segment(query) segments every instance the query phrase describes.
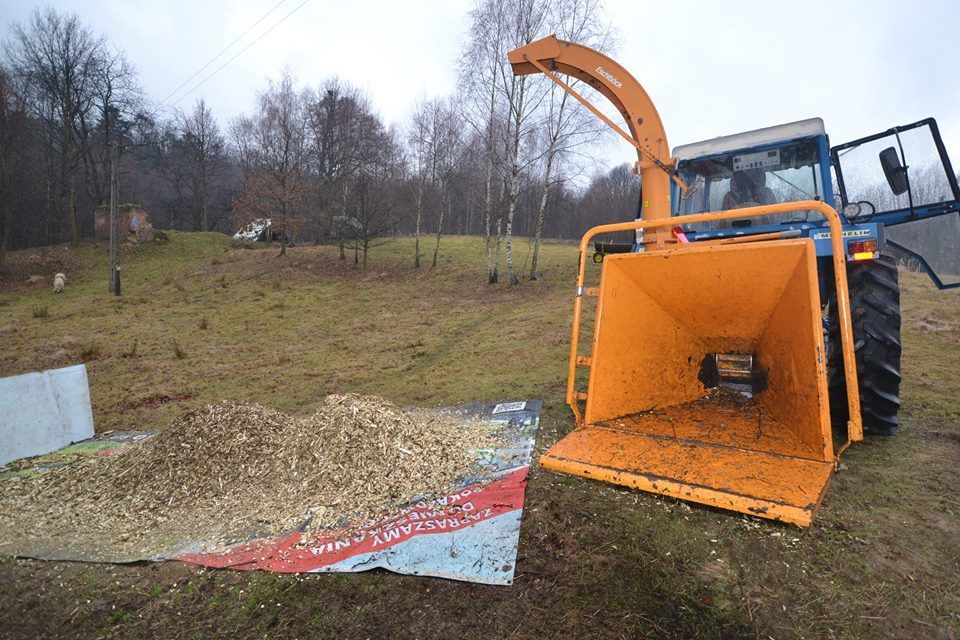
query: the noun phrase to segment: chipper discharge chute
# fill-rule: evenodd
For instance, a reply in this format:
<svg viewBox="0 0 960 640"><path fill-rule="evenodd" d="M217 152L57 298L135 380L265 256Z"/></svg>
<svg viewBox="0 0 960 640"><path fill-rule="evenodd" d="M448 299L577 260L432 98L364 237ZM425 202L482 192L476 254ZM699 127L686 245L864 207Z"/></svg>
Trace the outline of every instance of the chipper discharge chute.
<svg viewBox="0 0 960 640"><path fill-rule="evenodd" d="M804 526L810 525L844 449L865 434L889 435L897 431L899 403L900 319L896 264L885 241L884 227L921 221L956 221L960 207L960 189L932 118L831 149L820 118L684 145L672 157L660 117L642 86L620 65L595 50L548 36L507 54L515 75L545 74L636 148L642 189L637 220L594 227L581 239L566 399L577 419L577 428L541 456L542 467ZM943 177L942 196L929 202L911 189L904 149L915 151L925 130L934 162L923 171ZM636 234L635 242L614 249L602 243L594 260L602 263L599 288L585 286L587 251L595 235L628 231ZM842 160L852 148L868 155L846 169L873 169L882 180L859 192L844 182ZM558 77L571 76L609 99L624 119L624 130ZM595 305L593 335L588 345L580 346L581 312L586 304ZM850 201L852 193L879 194L874 201ZM877 145L884 147L873 164L868 156ZM833 170L842 202L834 202Z"/></svg>
<svg viewBox="0 0 960 640"><path fill-rule="evenodd" d="M816 263L812 241L801 239L770 242L698 247L607 256L599 286L593 343L588 362L589 372L582 426L539 458L543 467L798 524L809 524L831 478L833 453Z"/></svg>

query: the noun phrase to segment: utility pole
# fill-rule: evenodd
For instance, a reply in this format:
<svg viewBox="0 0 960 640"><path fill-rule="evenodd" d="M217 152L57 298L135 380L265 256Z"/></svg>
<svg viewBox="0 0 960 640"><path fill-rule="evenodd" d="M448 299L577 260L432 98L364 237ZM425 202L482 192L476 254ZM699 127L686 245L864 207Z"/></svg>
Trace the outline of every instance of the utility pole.
<svg viewBox="0 0 960 640"><path fill-rule="evenodd" d="M119 226L118 203L118 144L114 141L111 145L111 170L110 193L110 270L109 291L116 296L121 296L120 269Z"/></svg>

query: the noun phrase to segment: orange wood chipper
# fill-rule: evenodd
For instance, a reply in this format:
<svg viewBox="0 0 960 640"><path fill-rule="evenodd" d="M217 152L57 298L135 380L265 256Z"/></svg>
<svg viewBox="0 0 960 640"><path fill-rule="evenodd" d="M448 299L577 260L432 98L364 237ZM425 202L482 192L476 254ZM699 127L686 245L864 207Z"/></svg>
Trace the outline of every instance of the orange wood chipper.
<svg viewBox="0 0 960 640"><path fill-rule="evenodd" d="M566 398L577 420L576 429L540 456L542 467L803 526L811 524L845 448L868 433L892 435L898 426L900 346L899 294L896 263L885 253L893 248L923 259L906 244L891 240L895 225L921 221L957 225L960 189L932 118L830 149L819 118L678 147L671 156L661 119L645 90L621 65L595 50L550 36L508 53L515 75L545 73L637 149L641 191L638 220L594 227L581 239ZM602 261L599 287L584 286L588 252L595 235L632 231L636 240L614 253L609 243L597 245L596 261ZM941 197L924 200L908 181L926 148L933 149L930 167L942 182ZM610 100L626 122L625 131L560 78L560 74L578 79ZM882 189L848 177L856 169L882 171ZM580 343L581 316L589 303L593 317L592 338L583 348ZM835 173L842 202L835 202L832 181ZM932 268L928 271L942 289L955 285L943 283Z"/></svg>

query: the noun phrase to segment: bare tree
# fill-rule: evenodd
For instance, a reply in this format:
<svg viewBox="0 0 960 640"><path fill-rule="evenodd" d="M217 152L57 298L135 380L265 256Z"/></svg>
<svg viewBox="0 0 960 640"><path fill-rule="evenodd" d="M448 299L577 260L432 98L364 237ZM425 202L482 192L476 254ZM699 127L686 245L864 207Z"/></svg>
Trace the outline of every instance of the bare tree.
<svg viewBox="0 0 960 640"><path fill-rule="evenodd" d="M415 182L415 267L420 265L420 234L424 210L425 190L428 185L437 192L436 221L436 239L431 266L436 268L445 217L452 206L451 201L452 184L462 156L462 121L452 100L439 98L420 103L414 115L410 134L413 151Z"/></svg>
<svg viewBox="0 0 960 640"><path fill-rule="evenodd" d="M21 159L26 140L25 136L28 125L26 106L23 93L16 85L12 75L5 69L0 66L0 273L4 268L6 254L13 228L14 196L14 186L13 181L14 165Z"/></svg>
<svg viewBox="0 0 960 640"><path fill-rule="evenodd" d="M213 227L210 221L210 208L213 184L218 182L226 167L226 142L210 110L203 99L199 99L195 104L190 114L178 113L175 120L176 131L184 152L183 156L187 163L188 179L186 184L192 213L192 225L195 230L208 231Z"/></svg>
<svg viewBox="0 0 960 640"><path fill-rule="evenodd" d="M508 195L505 231L505 255L509 284L519 284L519 279L514 268L512 246L513 227L520 184L519 178L521 170L521 144L527 131L530 121L536 113L538 102L528 94L528 85L539 82L540 78L526 76L516 77L510 71L507 64L500 68L504 74L503 86L509 87L508 95L509 113L508 141L509 157L507 177L508 181ZM512 27L508 35L510 48L515 48L529 43L542 35L542 31L546 24L547 14L547 6L538 0L512 0L509 5Z"/></svg>
<svg viewBox="0 0 960 640"><path fill-rule="evenodd" d="M507 49L506 43L507 19L505 3L500 0L477 0L470 14L470 36L466 43L464 54L461 58L460 91L466 98L465 120L484 140L483 226L487 260L487 283L494 284L499 280L501 209L494 204L494 184L497 180L497 168L504 154L498 152L497 146L499 122L502 116L501 107L498 101ZM497 211L496 230L496 244L493 239L493 214L495 207Z"/></svg>
<svg viewBox="0 0 960 640"><path fill-rule="evenodd" d="M421 101L414 108L407 137L408 144L410 148L414 183L413 187L414 195L414 267L418 269L421 265L421 232L423 224L425 191L427 184L432 178L433 165L431 150L431 101Z"/></svg>
<svg viewBox="0 0 960 640"><path fill-rule="evenodd" d="M8 43L7 55L16 74L24 79L24 86L29 89L28 100L33 116L48 123L48 130L56 135L49 136L48 142L59 164L59 175L56 198L56 209L65 212L69 221L72 243L79 244L80 230L77 208L77 194L76 173L80 158L77 141L77 133L82 115L90 108L96 94L95 88L105 55L103 38L95 36L91 30L82 24L76 15L61 15L50 7L34 11L26 25L15 24L12 29L12 40Z"/></svg>
<svg viewBox="0 0 960 640"><path fill-rule="evenodd" d="M578 102L569 98L569 93L551 83L544 122L545 149L542 188L535 229L529 276L531 280L539 279L538 268L539 248L544 226L549 194L556 181L563 180L553 175L566 153L588 140L594 140L607 129L596 130L594 117ZM608 48L612 39L610 28L603 24L600 0L563 0L553 5L550 19L553 24L553 30L563 39L573 41L603 51ZM579 82L573 79L569 82L575 90Z"/></svg>
<svg viewBox="0 0 960 640"><path fill-rule="evenodd" d="M78 116L77 131L78 149L87 177L85 184L90 201L95 205L105 205L109 199L110 167L114 142L121 153L125 149L120 143L133 126L143 107L143 92L136 79L136 70L126 59L122 52L110 51L104 45L99 54L93 72L93 81L90 108L81 110Z"/></svg>
<svg viewBox="0 0 960 640"><path fill-rule="evenodd" d="M349 196L353 215L348 218L346 225L350 231L350 241L355 251L360 253L362 273L366 276L369 250L386 242L401 220L398 211L396 194L399 188L395 183L392 168L387 158L387 163L364 168L352 183Z"/></svg>
<svg viewBox="0 0 960 640"><path fill-rule="evenodd" d="M327 227L326 234L336 233L340 250L340 259L345 259L345 228L342 223L350 217L349 206L350 182L366 166L381 154L386 133L381 121L373 112L367 99L356 89L334 78L325 83L318 95L309 97L309 124L311 157L317 178L317 209Z"/></svg>
<svg viewBox="0 0 960 640"><path fill-rule="evenodd" d="M281 242L280 256L286 255L288 236L295 232L297 221L305 206L306 188L305 176L308 158L304 96L295 90L292 77L285 71L279 83L272 83L268 89L258 95L258 113L249 117L243 116L235 124L233 130L239 154L244 158L245 176L244 193L234 206L234 210L240 217L270 214L273 231L278 234Z"/></svg>

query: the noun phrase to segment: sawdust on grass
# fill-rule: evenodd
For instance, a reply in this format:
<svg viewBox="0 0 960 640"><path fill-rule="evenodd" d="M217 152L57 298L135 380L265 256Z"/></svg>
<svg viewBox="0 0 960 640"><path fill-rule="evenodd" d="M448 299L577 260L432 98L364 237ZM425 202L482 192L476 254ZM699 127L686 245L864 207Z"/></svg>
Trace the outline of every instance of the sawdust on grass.
<svg viewBox="0 0 960 640"><path fill-rule="evenodd" d="M379 397L351 395L329 395L315 414L299 419L257 404L227 401L195 410L173 421L167 429L123 455L88 460L38 476L17 478L0 483L0 553L15 555L26 549L47 549L62 557L144 559L169 549L221 550L247 539L280 535L298 527L321 529L377 514L411 498L443 493L476 466L478 452L496 447L499 436L491 426L476 421L465 424L463 415L422 411L407 412Z"/></svg>

